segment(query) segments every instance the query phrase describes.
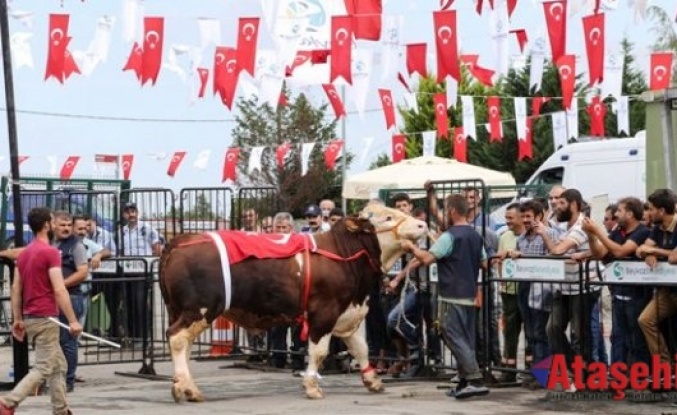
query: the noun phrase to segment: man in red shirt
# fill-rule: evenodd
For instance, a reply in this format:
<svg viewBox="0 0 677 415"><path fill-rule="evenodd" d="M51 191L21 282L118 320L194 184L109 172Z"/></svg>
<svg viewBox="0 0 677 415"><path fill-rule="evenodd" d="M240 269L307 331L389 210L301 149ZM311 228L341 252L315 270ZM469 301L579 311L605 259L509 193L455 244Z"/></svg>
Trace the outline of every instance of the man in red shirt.
<svg viewBox="0 0 677 415"><path fill-rule="evenodd" d="M0 399L0 415L13 415L16 407L28 396L32 395L45 379L49 381L53 414L62 415L71 414L66 401L66 389L65 380L67 364L59 343L59 326L49 321L49 317L58 317L60 309L67 318L72 336L78 336L82 331L82 327L75 316L65 284L61 268L61 257L58 250L50 245L50 233L52 229L52 218L50 210L46 208L33 208L28 215L29 225L34 235L34 239L18 257L11 294L13 321L12 332L17 341L23 341L28 333L29 340L35 344L35 363L30 371L9 394Z"/></svg>

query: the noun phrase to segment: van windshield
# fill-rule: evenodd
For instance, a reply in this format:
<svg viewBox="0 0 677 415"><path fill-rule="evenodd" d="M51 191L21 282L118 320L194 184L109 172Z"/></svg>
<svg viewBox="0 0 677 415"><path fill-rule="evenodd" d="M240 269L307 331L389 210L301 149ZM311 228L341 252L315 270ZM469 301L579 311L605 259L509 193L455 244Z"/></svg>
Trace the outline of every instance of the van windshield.
<svg viewBox="0 0 677 415"><path fill-rule="evenodd" d="M540 172L529 184L534 185L545 185L550 186L557 185L561 185L563 181L564 169L563 167L557 167Z"/></svg>

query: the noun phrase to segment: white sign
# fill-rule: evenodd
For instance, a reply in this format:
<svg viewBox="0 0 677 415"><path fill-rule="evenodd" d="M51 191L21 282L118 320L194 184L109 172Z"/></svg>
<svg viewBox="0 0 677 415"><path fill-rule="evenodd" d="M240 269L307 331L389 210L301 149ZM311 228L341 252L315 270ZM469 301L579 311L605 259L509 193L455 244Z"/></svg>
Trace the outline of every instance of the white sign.
<svg viewBox="0 0 677 415"><path fill-rule="evenodd" d="M125 274L142 274L148 271L153 271L152 262L158 258L154 257L147 257L141 259L141 258L125 260L111 261L102 260L100 267L91 271L95 274L117 274L118 265L122 267Z"/></svg>
<svg viewBox="0 0 677 415"><path fill-rule="evenodd" d="M644 262L617 261L610 264L606 267L603 273L605 282L653 283L663 284L664 283L671 284L677 284L677 267L664 262L659 262L653 270Z"/></svg>
<svg viewBox="0 0 677 415"><path fill-rule="evenodd" d="M502 279L509 279L513 278L526 279L542 280L555 281L565 281L565 261L561 260L545 259L538 259L522 258L515 260L508 258L502 261Z"/></svg>

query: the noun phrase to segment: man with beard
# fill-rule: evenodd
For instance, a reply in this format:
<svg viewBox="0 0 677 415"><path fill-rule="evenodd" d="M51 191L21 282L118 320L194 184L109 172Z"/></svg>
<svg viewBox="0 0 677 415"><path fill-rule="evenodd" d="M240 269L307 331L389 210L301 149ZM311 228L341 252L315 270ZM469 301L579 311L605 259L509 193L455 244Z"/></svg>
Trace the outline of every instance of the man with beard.
<svg viewBox="0 0 677 415"><path fill-rule="evenodd" d="M579 275L579 262L568 260L565 265L565 282L555 289L552 309L546 329L553 354L564 354L570 366L575 355L582 355L584 361L588 363L593 361L591 319L592 308L599 297L599 287L593 287L587 292L580 292ZM580 210L584 204L581 193L575 189L568 189L562 193L560 198L555 203L556 218L558 222L566 224L566 230L560 237L559 242L555 242L551 237L546 227L540 224L536 227L535 232L542 237L549 253L553 255L563 255L568 254L575 258L579 255L589 250L589 242L587 234L583 231L582 227L584 216ZM569 323L571 327L571 344L567 337L566 330Z"/></svg>
<svg viewBox="0 0 677 415"><path fill-rule="evenodd" d="M637 256L644 259L648 266L653 269L656 265L659 258L668 258L677 245L677 215L675 215L675 205L677 201L677 197L671 189L658 189L648 197L650 215L654 225L650 236L636 251ZM670 362L667 344L659 327L660 323L665 319L674 315L677 305L677 288L663 286L656 289L653 299L649 302L642 312L638 321L643 333L651 355L660 355L661 362Z"/></svg>
<svg viewBox="0 0 677 415"><path fill-rule="evenodd" d="M651 291L646 286L630 285L611 286L612 302L612 314L611 357L612 362L623 362L630 365L636 362L649 363L649 353L643 334L638 325L638 319L642 311L650 299ZM589 236L591 250L594 256L607 264L618 258L636 258L635 253L638 247L642 245L649 236L650 230L640 222L643 215L642 201L631 196L620 200L615 209L615 221L617 225L608 236L606 230L596 225L592 219L584 218L583 229ZM605 220L605 225L611 221Z"/></svg>

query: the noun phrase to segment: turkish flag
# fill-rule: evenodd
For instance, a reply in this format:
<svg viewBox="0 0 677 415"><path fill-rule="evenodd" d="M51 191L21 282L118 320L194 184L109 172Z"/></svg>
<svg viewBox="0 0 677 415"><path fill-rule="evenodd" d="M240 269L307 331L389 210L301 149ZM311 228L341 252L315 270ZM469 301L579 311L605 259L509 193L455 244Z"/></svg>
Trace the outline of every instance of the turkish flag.
<svg viewBox="0 0 677 415"><path fill-rule="evenodd" d="M243 70L254 76L255 72L256 55L257 47L257 42L259 30L259 17L241 17L239 20L239 27L237 43L237 62L239 70Z"/></svg>
<svg viewBox="0 0 677 415"><path fill-rule="evenodd" d="M64 57L64 76L67 80L73 73L82 74L78 66L69 50L66 50ZM68 42L70 43L71 38L69 36Z"/></svg>
<svg viewBox="0 0 677 415"><path fill-rule="evenodd" d="M356 39L360 39L376 41L380 40L382 28L382 15L383 9L381 0L345 0L345 4L348 15L352 16L352 20L354 35Z"/></svg>
<svg viewBox="0 0 677 415"><path fill-rule="evenodd" d="M478 63L479 55L474 54L472 55L461 55L460 58L461 62L463 62L470 73L476 80L485 85L490 87L493 86L493 81L492 79L495 71L490 69L479 66Z"/></svg>
<svg viewBox="0 0 677 415"><path fill-rule="evenodd" d="M114 164L118 162L118 155L112 154L96 154L95 157L95 162L97 163L101 163Z"/></svg>
<svg viewBox="0 0 677 415"><path fill-rule="evenodd" d="M68 32L69 22L69 14L50 14L49 21L48 55L45 76L45 80L52 76L62 83L64 82L65 60L66 49L69 42Z"/></svg>
<svg viewBox="0 0 677 415"><path fill-rule="evenodd" d="M563 100L563 105L565 109L570 109L575 87L576 70L575 69L575 55L562 55L556 62L560 79L561 88Z"/></svg>
<svg viewBox="0 0 677 415"><path fill-rule="evenodd" d="M607 111L606 106L599 96L595 96L590 103L586 109L586 111L590 118L590 136L605 137L605 130L604 121Z"/></svg>
<svg viewBox="0 0 677 415"><path fill-rule="evenodd" d="M341 117L346 116L344 105L336 89L335 85L331 84L323 84L322 86L328 98L333 109L337 119Z"/></svg>
<svg viewBox="0 0 677 415"><path fill-rule="evenodd" d="M175 152L170 162L167 173L169 177L174 177L176 172L184 159L186 155L186 151L179 151Z"/></svg>
<svg viewBox="0 0 677 415"><path fill-rule="evenodd" d="M285 76L289 77L293 76L293 73L296 68L306 63L307 62L311 61L312 53L311 51L298 51L293 61L291 66L287 66Z"/></svg>
<svg viewBox="0 0 677 415"><path fill-rule="evenodd" d="M224 162L222 178L222 183L229 179L234 182L236 181L237 171L237 164L239 160L240 150L238 147L228 148L226 153Z"/></svg>
<svg viewBox="0 0 677 415"><path fill-rule="evenodd" d="M593 86L596 83L600 84L603 80L605 49L605 14L601 13L582 17L585 39L586 51L588 62L589 86Z"/></svg>
<svg viewBox="0 0 677 415"><path fill-rule="evenodd" d="M526 158L533 159L533 139L532 128L533 122L532 117L526 117L526 137L518 137L518 162Z"/></svg>
<svg viewBox="0 0 677 415"><path fill-rule="evenodd" d="M398 72L398 80L401 84L407 91L407 92L411 93L411 91L410 86L409 86L401 72Z"/></svg>
<svg viewBox="0 0 677 415"><path fill-rule="evenodd" d="M18 163L19 165L25 161L29 159L30 156L18 156Z"/></svg>
<svg viewBox="0 0 677 415"><path fill-rule="evenodd" d="M285 159L291 147L290 143L287 142L277 146L275 154L276 156L277 165L280 170L283 170L285 166Z"/></svg>
<svg viewBox="0 0 677 415"><path fill-rule="evenodd" d="M487 97L488 113L488 118L490 126L490 142L497 141L502 142L502 130L500 110L500 98L496 96L491 96Z"/></svg>
<svg viewBox="0 0 677 415"><path fill-rule="evenodd" d="M433 97L433 102L435 110L435 117L437 129L437 134L438 138L448 138L448 121L447 104L447 100L446 93L436 93Z"/></svg>
<svg viewBox="0 0 677 415"><path fill-rule="evenodd" d="M383 111L385 116L386 128L389 130L395 126L395 110L391 92L389 89L378 89L378 91L382 105Z"/></svg>
<svg viewBox="0 0 677 415"><path fill-rule="evenodd" d="M550 99L546 97L533 97L532 100L532 116L537 118L540 114L541 109L542 105L546 103L546 102Z"/></svg>
<svg viewBox="0 0 677 415"><path fill-rule="evenodd" d="M557 62L561 56L566 53L566 33L567 11L567 5L566 0L557 0L545 2L543 4L551 49L553 62Z"/></svg>
<svg viewBox="0 0 677 415"><path fill-rule="evenodd" d="M671 83L672 68L673 56L672 52L667 52L659 53L652 53L650 59L651 64L650 67L650 72L649 89L652 90L666 89L670 87Z"/></svg>
<svg viewBox="0 0 677 415"><path fill-rule="evenodd" d="M397 163L405 159L406 155L406 150L405 145L406 135L394 135L392 138L392 159L393 163Z"/></svg>
<svg viewBox="0 0 677 415"><path fill-rule="evenodd" d="M462 162L467 162L467 138L464 133L463 126L454 128L454 137L455 137L453 145L453 156L457 161Z"/></svg>
<svg viewBox="0 0 677 415"><path fill-rule="evenodd" d="M346 82L352 85L351 62L353 29L352 24L352 20L350 16L333 16L331 23L331 55L330 82L332 82L340 76L342 76Z"/></svg>
<svg viewBox="0 0 677 415"><path fill-rule="evenodd" d="M517 4L517 0L509 0L507 1L508 5L508 11L509 17L511 17L515 9Z"/></svg>
<svg viewBox="0 0 677 415"><path fill-rule="evenodd" d="M324 154L324 159L325 165L329 170L333 170L335 167L336 161L341 152L344 143L343 140L332 140L325 149Z"/></svg>
<svg viewBox="0 0 677 415"><path fill-rule="evenodd" d="M203 98L205 94L209 76L209 69L200 67L197 70L199 78L200 84L198 95L199 98Z"/></svg>
<svg viewBox="0 0 677 415"><path fill-rule="evenodd" d="M76 167L76 166L80 159L80 156L69 156L63 165L60 171L60 180L70 180L71 177Z"/></svg>
<svg viewBox="0 0 677 415"><path fill-rule="evenodd" d="M214 92L219 94L224 105L229 109L231 109L237 85L239 74L237 63L237 51L231 47L217 46L215 53L215 60L213 74L213 83Z"/></svg>
<svg viewBox="0 0 677 415"><path fill-rule="evenodd" d="M458 58L457 31L456 33L457 23L457 16L455 10L446 10L433 12L436 43L437 61L437 82L440 83L449 75L456 80L460 82L460 70Z"/></svg>
<svg viewBox="0 0 677 415"><path fill-rule="evenodd" d="M288 100L287 95L283 92L284 88L283 89L280 93L280 95L278 101L278 106L281 107L286 107L288 104Z"/></svg>
<svg viewBox="0 0 677 415"><path fill-rule="evenodd" d="M129 180L130 178L134 160L134 155L132 154L124 154L121 156L122 164L121 162L122 167L122 171L124 180Z"/></svg>
<svg viewBox="0 0 677 415"><path fill-rule="evenodd" d="M143 59L141 75L141 82L143 86L149 79L155 85L161 66L164 37L164 17L144 17L144 32L143 55Z"/></svg>
<svg viewBox="0 0 677 415"><path fill-rule="evenodd" d="M328 62L328 58L331 53L332 52L328 49L317 49L310 51L310 56L311 62L313 65L318 64L325 64Z"/></svg>
<svg viewBox="0 0 677 415"><path fill-rule="evenodd" d="M124 67L122 71L133 70L136 75L138 80L141 80L143 63L143 48L136 42L134 42L132 50Z"/></svg>
<svg viewBox="0 0 677 415"><path fill-rule="evenodd" d="M515 34L517 39L521 54L522 53L524 52L524 47L528 41L527 33L525 29L514 29L509 32Z"/></svg>
<svg viewBox="0 0 677 415"><path fill-rule="evenodd" d="M417 43L415 44L410 44L406 45L406 63L408 75L411 76L415 71L422 77L427 77L427 43Z"/></svg>

